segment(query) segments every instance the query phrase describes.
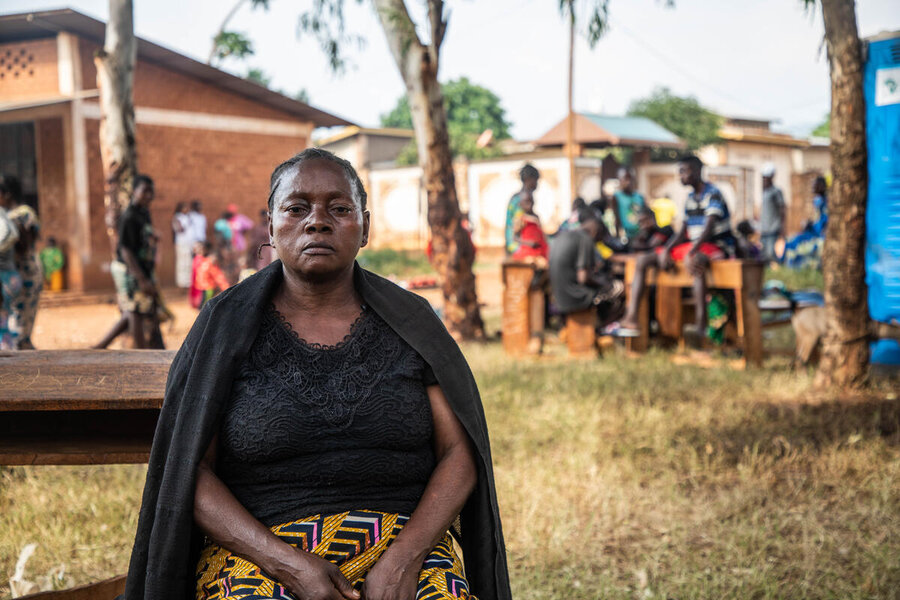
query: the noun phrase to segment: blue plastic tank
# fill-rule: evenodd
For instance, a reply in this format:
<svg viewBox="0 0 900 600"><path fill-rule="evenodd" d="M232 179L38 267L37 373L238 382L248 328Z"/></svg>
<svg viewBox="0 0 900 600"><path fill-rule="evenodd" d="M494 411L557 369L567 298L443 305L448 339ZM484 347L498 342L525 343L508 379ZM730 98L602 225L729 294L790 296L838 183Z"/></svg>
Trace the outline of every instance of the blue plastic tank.
<svg viewBox="0 0 900 600"><path fill-rule="evenodd" d="M900 322L900 31L869 38L864 77L869 183L866 221L867 237L865 260L869 310L872 319L883 322ZM879 341L872 347L872 361L900 364L897 342Z"/></svg>

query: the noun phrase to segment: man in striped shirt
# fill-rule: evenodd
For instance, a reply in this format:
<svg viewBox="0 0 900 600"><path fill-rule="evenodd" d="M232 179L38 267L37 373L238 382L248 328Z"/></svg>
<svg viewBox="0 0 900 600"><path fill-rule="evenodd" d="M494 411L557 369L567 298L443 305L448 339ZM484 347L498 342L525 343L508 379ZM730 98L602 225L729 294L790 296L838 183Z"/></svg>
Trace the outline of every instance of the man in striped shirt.
<svg viewBox="0 0 900 600"><path fill-rule="evenodd" d="M684 261L686 268L694 277L693 293L695 302L695 322L690 334L696 339L704 334L707 325L706 284L705 274L711 260L720 260L734 255L735 241L731 228L729 210L723 196L716 186L702 178L702 162L697 156L688 156L679 163L679 174L682 184L692 188L685 203L684 221L680 232L665 245L640 257L637 262L627 312L622 321L607 328L608 333L624 337L635 337L639 335L638 324L638 307L646 287L645 283L647 268L671 269L676 261Z"/></svg>

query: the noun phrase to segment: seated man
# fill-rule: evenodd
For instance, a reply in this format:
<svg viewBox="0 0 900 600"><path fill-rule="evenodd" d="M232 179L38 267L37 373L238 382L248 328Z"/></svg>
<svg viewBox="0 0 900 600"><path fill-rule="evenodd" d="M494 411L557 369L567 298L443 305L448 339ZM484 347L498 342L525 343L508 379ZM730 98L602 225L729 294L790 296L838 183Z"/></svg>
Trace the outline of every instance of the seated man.
<svg viewBox="0 0 900 600"><path fill-rule="evenodd" d="M634 252L645 252L662 246L668 242L674 234L673 228L669 224L661 228L657 223L656 216L653 210L644 205L639 211L638 216L638 222L639 228L638 233L629 241L629 249Z"/></svg>
<svg viewBox="0 0 900 600"><path fill-rule="evenodd" d="M723 259L734 254L735 241L731 230L729 210L721 193L712 183L704 181L701 175L703 164L699 158L690 155L679 163L679 174L682 184L693 188L686 201L683 225L679 233L664 245L638 258L626 315L619 325L615 323L607 330L610 334L625 337L635 337L639 335L638 310L645 288L646 272L650 268L672 269L675 261L684 261L686 268L694 277L693 293L695 302L695 324L691 332L695 337L705 332L707 323L706 286L705 274L711 260Z"/></svg>
<svg viewBox="0 0 900 600"><path fill-rule="evenodd" d="M621 303L624 296L624 286L620 281L610 278L599 269L599 263L594 244L602 238L602 232L606 231L598 214L594 211L588 208L582 210L579 219L581 227L563 232L553 240L550 250L549 271L552 291L557 309L564 315L595 307L602 322L608 320L615 310L621 310Z"/></svg>

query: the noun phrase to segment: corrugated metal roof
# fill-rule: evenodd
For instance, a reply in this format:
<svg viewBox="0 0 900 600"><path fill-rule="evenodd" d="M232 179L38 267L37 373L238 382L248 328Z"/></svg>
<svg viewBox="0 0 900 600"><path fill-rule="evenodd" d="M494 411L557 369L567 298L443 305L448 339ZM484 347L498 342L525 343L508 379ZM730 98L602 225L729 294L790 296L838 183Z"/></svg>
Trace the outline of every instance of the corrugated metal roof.
<svg viewBox="0 0 900 600"><path fill-rule="evenodd" d="M651 120L641 117L619 117L575 112L573 122L575 143L587 147L597 148L612 146L629 146L641 148L664 147L681 148L685 147L684 143L676 136ZM567 143L568 118L565 118L534 142L539 146L561 146Z"/></svg>
<svg viewBox="0 0 900 600"><path fill-rule="evenodd" d="M299 119L312 122L317 127L349 125L353 123L329 113L288 97L255 83L223 71L151 42L138 37L138 58L178 72L293 115ZM105 37L105 23L71 9L61 9L8 15L0 15L0 40L6 42L42 38L52 36L59 32L68 32L93 41L102 45Z"/></svg>
<svg viewBox="0 0 900 600"><path fill-rule="evenodd" d="M648 118L628 116L614 116L585 113L579 113L600 127L621 140L637 141L661 144L680 144L681 142L677 136Z"/></svg>

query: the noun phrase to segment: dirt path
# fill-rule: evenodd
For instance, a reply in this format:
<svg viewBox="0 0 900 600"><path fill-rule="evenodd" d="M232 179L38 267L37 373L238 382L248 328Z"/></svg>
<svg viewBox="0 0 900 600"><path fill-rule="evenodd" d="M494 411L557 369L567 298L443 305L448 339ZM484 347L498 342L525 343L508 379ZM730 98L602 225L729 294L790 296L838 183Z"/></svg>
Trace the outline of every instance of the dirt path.
<svg viewBox="0 0 900 600"><path fill-rule="evenodd" d="M34 345L40 349L70 349L87 348L98 341L119 318L119 311L114 303L99 303L70 306L42 308L38 313L33 336ZM175 323L163 323L163 333L167 349L177 349L187 334L198 312L190 306L185 298L179 298L174 291L165 295L169 307L175 315ZM499 311L502 289L499 266L495 269L484 269L479 272L477 280L479 299L485 306L485 312ZM439 288L418 291L436 307L443 305ZM125 348L126 337L122 336L111 344L110 348Z"/></svg>

